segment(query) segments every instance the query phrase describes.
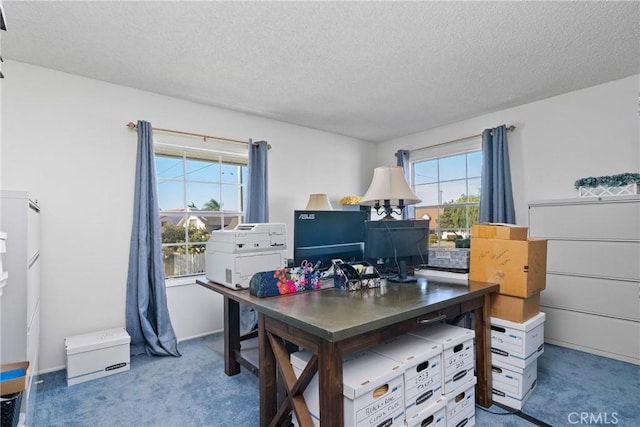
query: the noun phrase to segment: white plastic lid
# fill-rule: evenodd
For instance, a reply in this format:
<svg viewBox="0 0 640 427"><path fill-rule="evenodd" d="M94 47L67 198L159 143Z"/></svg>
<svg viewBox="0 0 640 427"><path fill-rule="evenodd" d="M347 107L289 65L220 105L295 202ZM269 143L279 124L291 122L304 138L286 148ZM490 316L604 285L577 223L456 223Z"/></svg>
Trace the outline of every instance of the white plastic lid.
<svg viewBox="0 0 640 427"><path fill-rule="evenodd" d="M65 344L67 355L75 354L130 343L130 337L124 328L116 328L114 329L67 337L65 339Z"/></svg>

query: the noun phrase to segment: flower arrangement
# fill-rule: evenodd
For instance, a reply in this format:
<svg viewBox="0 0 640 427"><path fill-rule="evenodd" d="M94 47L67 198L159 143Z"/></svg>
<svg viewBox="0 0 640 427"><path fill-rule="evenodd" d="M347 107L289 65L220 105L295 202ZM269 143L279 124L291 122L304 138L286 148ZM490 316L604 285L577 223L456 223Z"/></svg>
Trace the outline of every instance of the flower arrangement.
<svg viewBox="0 0 640 427"><path fill-rule="evenodd" d="M343 196L339 201L340 204L345 205L358 205L360 202L362 198L361 196Z"/></svg>
<svg viewBox="0 0 640 427"><path fill-rule="evenodd" d="M575 181L574 185L576 189L583 187L595 187L602 186L615 187L622 186L634 183L640 184L640 173L623 173L617 175L594 177L588 177L579 179Z"/></svg>

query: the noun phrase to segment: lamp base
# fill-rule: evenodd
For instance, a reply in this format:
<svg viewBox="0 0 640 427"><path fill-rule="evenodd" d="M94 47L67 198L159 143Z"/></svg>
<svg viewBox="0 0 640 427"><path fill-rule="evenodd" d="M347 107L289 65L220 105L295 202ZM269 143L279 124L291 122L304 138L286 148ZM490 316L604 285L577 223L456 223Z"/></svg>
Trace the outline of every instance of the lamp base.
<svg viewBox="0 0 640 427"><path fill-rule="evenodd" d="M408 270L406 260L401 259L398 264L399 269L397 274L392 276L387 277L387 280L393 282L406 283L417 282L417 278L412 274L408 274Z"/></svg>

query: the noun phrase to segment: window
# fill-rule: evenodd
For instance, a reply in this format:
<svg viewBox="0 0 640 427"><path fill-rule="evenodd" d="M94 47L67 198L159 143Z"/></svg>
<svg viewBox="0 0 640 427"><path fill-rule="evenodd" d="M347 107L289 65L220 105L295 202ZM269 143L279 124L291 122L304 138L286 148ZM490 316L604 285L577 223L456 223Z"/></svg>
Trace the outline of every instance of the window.
<svg viewBox="0 0 640 427"><path fill-rule="evenodd" d="M197 152L156 149L155 158L161 225L162 246L165 277L176 277L205 273L206 244L213 230L232 229L242 221L245 184L247 180L247 158L226 156L212 152Z"/></svg>
<svg viewBox="0 0 640 427"><path fill-rule="evenodd" d="M428 148L420 151L412 163L412 185L415 192L422 201L415 206L415 217L421 218L427 215L431 218L430 225L430 246L447 247L455 247L455 239L470 237L470 226L478 222L479 212L482 156L480 149L480 142L476 140L476 144L465 144L461 152L460 146L452 147L456 153L452 155L443 152L443 147L437 147L439 152L432 152L430 157Z"/></svg>

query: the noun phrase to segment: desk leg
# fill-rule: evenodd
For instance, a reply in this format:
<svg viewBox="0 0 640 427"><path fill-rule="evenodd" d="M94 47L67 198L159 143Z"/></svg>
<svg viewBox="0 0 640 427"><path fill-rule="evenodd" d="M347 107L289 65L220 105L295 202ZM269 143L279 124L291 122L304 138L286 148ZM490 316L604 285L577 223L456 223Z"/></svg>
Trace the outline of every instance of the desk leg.
<svg viewBox="0 0 640 427"><path fill-rule="evenodd" d="M277 410L277 392L276 363L275 356L267 334L265 323L265 316L259 313L258 324L259 356L259 385L260 407L260 426L265 427L269 426L272 420L275 418Z"/></svg>
<svg viewBox="0 0 640 427"><path fill-rule="evenodd" d="M490 407L492 404L492 385L491 352L490 313L491 294L484 295L484 302L482 306L476 309L474 314L476 343L476 365L477 381L476 402L484 407Z"/></svg>
<svg viewBox="0 0 640 427"><path fill-rule="evenodd" d="M320 417L320 423L321 427L342 427L344 424L344 414L342 358L342 352L336 344L328 341L322 341L319 347L318 356L319 393Z"/></svg>
<svg viewBox="0 0 640 427"><path fill-rule="evenodd" d="M224 347L225 373L230 376L240 373L240 365L236 360L235 356L236 352L240 350L240 330L239 307L239 303L225 296L224 299Z"/></svg>

